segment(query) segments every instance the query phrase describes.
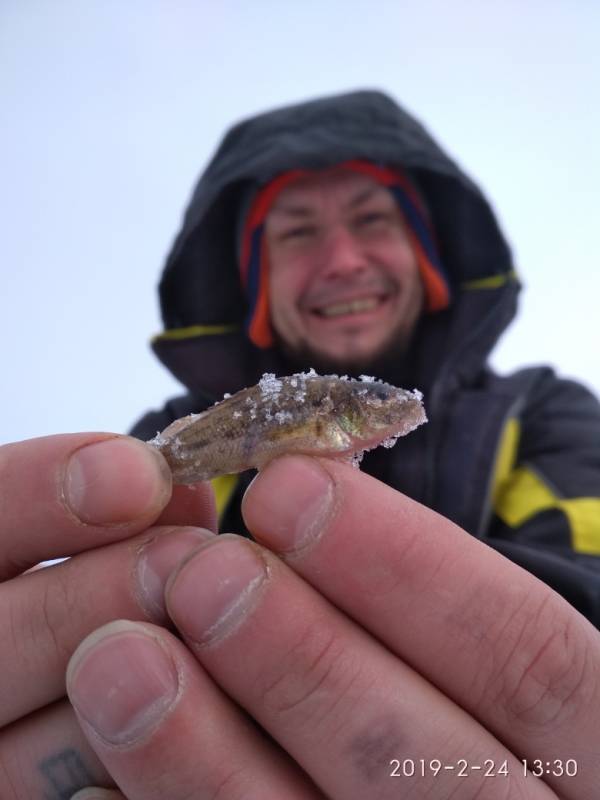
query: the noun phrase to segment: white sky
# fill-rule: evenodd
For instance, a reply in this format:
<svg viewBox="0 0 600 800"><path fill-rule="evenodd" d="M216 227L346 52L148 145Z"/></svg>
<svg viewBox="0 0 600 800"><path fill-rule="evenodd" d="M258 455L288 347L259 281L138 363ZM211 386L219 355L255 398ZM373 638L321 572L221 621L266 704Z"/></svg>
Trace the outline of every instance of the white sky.
<svg viewBox="0 0 600 800"><path fill-rule="evenodd" d="M143 411L181 390L150 352L147 339L160 329L156 283L193 184L228 124L255 111L321 94L366 87L385 89L413 111L489 194L514 248L526 285L519 319L497 349L493 364L503 372L530 363L550 363L600 392L599 325L600 272L598 263L600 150L600 4L595 0L424 0L320 1L242 0L3 0L0 4L0 201L3 251L0 330L3 353L0 443L48 433L81 430L126 430Z"/></svg>

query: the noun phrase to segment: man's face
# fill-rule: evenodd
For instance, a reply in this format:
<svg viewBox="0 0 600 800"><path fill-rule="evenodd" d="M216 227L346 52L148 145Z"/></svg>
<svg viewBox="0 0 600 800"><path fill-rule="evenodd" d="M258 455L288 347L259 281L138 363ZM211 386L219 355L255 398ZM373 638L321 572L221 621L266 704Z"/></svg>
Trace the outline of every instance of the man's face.
<svg viewBox="0 0 600 800"><path fill-rule="evenodd" d="M282 191L266 218L265 233L270 265L269 292L272 325L279 341L288 352L312 356L317 363L329 363L340 366L365 365L393 350L405 350L423 306L424 293L415 255L410 245L397 204L389 191L366 176L339 169L300 179Z"/></svg>

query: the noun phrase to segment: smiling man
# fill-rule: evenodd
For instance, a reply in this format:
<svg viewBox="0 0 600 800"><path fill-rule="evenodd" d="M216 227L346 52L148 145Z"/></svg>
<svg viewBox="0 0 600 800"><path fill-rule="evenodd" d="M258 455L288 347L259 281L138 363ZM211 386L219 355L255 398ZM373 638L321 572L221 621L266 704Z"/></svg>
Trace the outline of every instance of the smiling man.
<svg viewBox="0 0 600 800"><path fill-rule="evenodd" d="M322 170L284 172L257 192L241 215L244 222L240 260L245 287L254 286L254 298L249 317L248 334L257 347L276 346L302 368L307 362L322 370L357 372L377 366L387 372L386 365L397 365L407 350L417 322L425 306L430 310L445 308L449 302L449 290L439 258L424 202L406 175L398 170L384 169L366 161L354 160Z"/></svg>
<svg viewBox="0 0 600 800"><path fill-rule="evenodd" d="M483 194L416 120L382 92L365 91L311 101L262 114L237 124L226 135L199 182L165 268L160 289L165 332L154 340L155 353L188 389L188 395L170 401L162 412L149 412L134 428L134 435L148 439L178 416L199 411L228 393L256 383L265 371L281 375L313 367L322 372L374 375L394 384L423 391L429 422L391 450L380 448L365 455L363 470L446 517L549 583L585 614L600 625L598 568L600 549L600 411L596 399L577 383L560 379L548 367L529 368L506 377L495 376L487 364L490 351L514 315L520 287L508 245ZM247 474L216 480L215 485L223 530L244 531L240 501L252 476Z"/></svg>
<svg viewBox="0 0 600 800"><path fill-rule="evenodd" d="M407 113L380 92L359 92L283 108L242 122L229 132L199 182L160 283L165 330L153 346L189 391L139 422L134 434L147 440L167 424L259 379L263 372L285 373L314 366L347 372L364 371L423 393L429 421L394 446L368 452L359 471L330 459L289 455L272 460L258 475L223 476L214 482L224 536L216 536L216 511L209 485L173 486L168 465L156 448L107 432L50 436L0 447L0 639L0 771L3 797L66 797L110 800L256 797L295 800L457 796L457 774L468 797L596 799L600 769L600 406L585 388L540 366L497 377L487 365L488 353L514 314L519 287L508 246L482 193ZM38 561L72 556L48 569L28 571Z"/></svg>
<svg viewBox="0 0 600 800"><path fill-rule="evenodd" d="M270 267L268 289L271 311L270 319L277 340L284 351L319 364L328 360L334 368L355 371L369 366L375 358L386 352L406 349L423 306L424 290L416 256L400 211L391 193L368 176L350 170L338 169L297 180L282 191L266 217L265 233Z"/></svg>

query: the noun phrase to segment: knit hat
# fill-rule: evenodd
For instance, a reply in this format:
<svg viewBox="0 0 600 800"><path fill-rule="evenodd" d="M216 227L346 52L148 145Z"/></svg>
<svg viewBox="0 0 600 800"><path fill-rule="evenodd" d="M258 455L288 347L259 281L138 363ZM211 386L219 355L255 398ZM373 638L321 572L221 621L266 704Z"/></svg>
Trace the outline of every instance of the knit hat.
<svg viewBox="0 0 600 800"><path fill-rule="evenodd" d="M268 253L263 241L265 219L276 198L286 187L300 178L314 173L309 170L290 170L278 176L259 190L250 203L243 208L240 266L241 279L249 300L249 311L246 322L246 330L251 341L259 348L270 348L274 342L270 320L268 286ZM367 176L384 186L392 193L402 213L406 227L406 232L414 252L425 291L425 310L430 313L447 308L450 302L450 286L435 244L435 235L422 200L407 176L401 170L384 167L362 160L352 160L340 163L339 168L351 170Z"/></svg>

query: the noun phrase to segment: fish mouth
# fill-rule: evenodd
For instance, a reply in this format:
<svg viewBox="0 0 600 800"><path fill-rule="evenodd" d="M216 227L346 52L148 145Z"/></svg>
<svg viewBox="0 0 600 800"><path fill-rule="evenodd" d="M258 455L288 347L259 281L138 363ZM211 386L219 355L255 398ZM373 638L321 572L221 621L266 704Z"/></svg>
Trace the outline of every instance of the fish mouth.
<svg viewBox="0 0 600 800"><path fill-rule="evenodd" d="M378 310L392 296L388 293L382 293L359 297L340 300L334 302L312 306L308 311L322 319L333 319L341 317L346 317L373 312Z"/></svg>

